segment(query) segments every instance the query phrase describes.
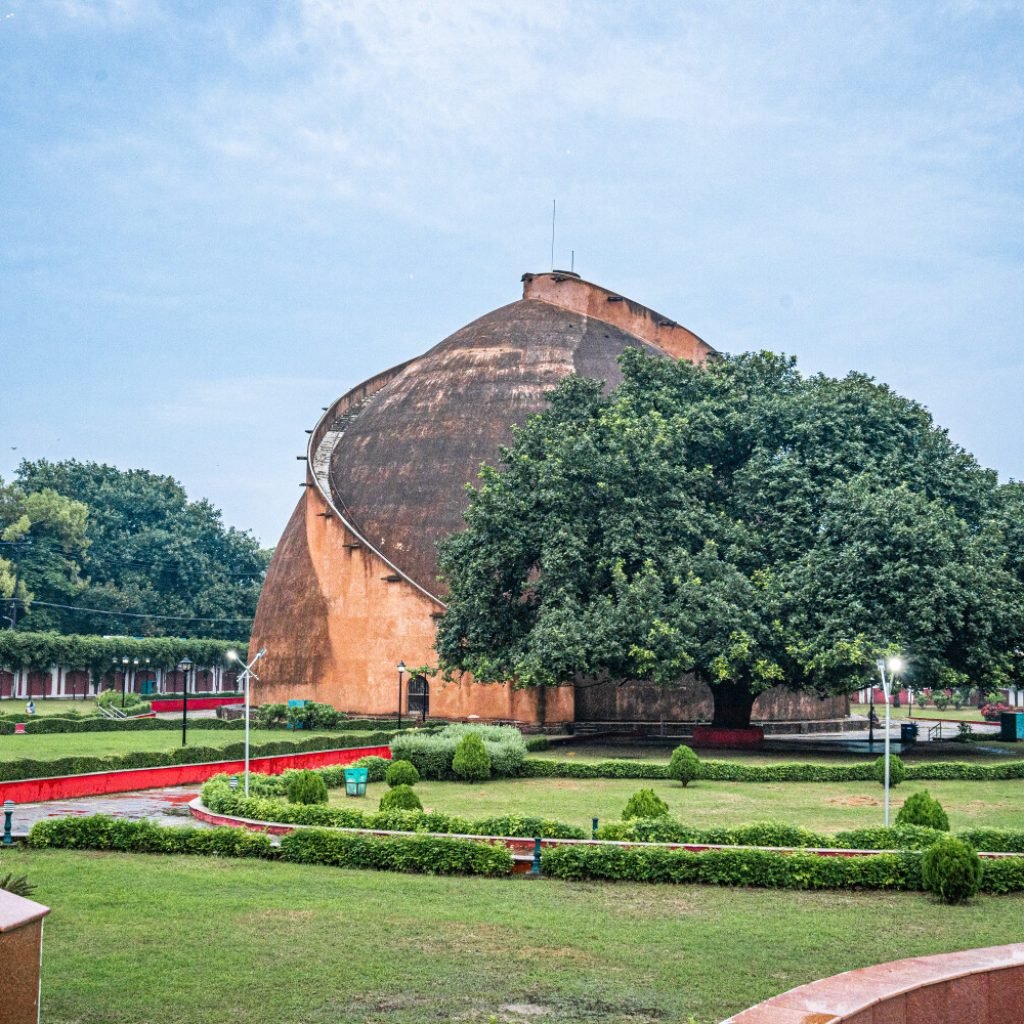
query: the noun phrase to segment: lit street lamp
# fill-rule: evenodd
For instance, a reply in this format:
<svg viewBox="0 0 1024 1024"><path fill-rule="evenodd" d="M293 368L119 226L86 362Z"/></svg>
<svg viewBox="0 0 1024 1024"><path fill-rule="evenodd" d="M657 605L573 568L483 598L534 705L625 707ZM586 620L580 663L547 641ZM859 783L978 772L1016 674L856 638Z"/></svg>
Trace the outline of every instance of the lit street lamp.
<svg viewBox="0 0 1024 1024"><path fill-rule="evenodd" d="M253 670L257 662L266 655L266 648L261 648L249 664L244 663L236 650L230 649L225 653L230 662L239 662L244 666L239 678L244 682L245 714L244 764L244 793L247 798L249 794L250 727L250 679L260 680ZM233 780L235 785L237 786L237 780Z"/></svg>
<svg viewBox="0 0 1024 1024"><path fill-rule="evenodd" d="M403 675L406 670L404 660L400 660L397 666L398 674L398 698L397 721L397 727L400 731L402 722L402 699Z"/></svg>
<svg viewBox="0 0 1024 1024"><path fill-rule="evenodd" d="M904 664L902 659L896 655L887 659L879 658L876 663L880 673L883 692L885 700L884 766L884 823L887 828L890 822L890 702L892 676L902 671ZM888 677L885 670L889 671Z"/></svg>

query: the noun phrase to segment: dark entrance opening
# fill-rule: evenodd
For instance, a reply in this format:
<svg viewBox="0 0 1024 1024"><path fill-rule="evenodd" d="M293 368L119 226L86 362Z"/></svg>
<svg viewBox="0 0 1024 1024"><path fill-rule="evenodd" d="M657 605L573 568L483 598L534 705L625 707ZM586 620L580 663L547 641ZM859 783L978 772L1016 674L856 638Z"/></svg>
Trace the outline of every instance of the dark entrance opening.
<svg viewBox="0 0 1024 1024"><path fill-rule="evenodd" d="M422 675L416 675L410 680L408 688L408 711L410 715L417 713L421 715L421 720L425 720L429 712L429 681Z"/></svg>

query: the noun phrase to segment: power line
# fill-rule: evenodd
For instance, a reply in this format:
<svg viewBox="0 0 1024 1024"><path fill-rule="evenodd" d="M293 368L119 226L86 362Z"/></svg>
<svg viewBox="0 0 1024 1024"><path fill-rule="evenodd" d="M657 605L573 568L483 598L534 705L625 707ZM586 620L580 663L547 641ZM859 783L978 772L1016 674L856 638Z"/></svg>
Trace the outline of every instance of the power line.
<svg viewBox="0 0 1024 1024"><path fill-rule="evenodd" d="M251 622L253 617L241 618L216 618L196 616L180 616L114 611L40 601L36 600L27 603L23 598L11 599L25 607L36 606L86 612L95 614L137 618L209 622Z"/></svg>

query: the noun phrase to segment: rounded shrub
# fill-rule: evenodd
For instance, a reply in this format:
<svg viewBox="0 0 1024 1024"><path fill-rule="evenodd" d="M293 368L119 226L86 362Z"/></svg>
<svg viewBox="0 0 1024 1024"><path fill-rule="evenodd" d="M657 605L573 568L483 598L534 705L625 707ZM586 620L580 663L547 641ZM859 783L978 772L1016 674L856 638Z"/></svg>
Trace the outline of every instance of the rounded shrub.
<svg viewBox="0 0 1024 1024"><path fill-rule="evenodd" d="M470 782L487 780L491 774L491 762L481 737L476 732L470 732L463 736L457 743L452 763L452 770L457 777Z"/></svg>
<svg viewBox="0 0 1024 1024"><path fill-rule="evenodd" d="M423 807L421 802L411 786L404 784L400 784L390 789L382 796L379 806L380 811L408 810L413 811L422 811Z"/></svg>
<svg viewBox="0 0 1024 1024"><path fill-rule="evenodd" d="M635 818L653 819L669 815L668 805L651 789L641 789L630 797L622 814L622 819L627 820Z"/></svg>
<svg viewBox="0 0 1024 1024"><path fill-rule="evenodd" d="M897 814L895 822L896 826L907 825L923 826L945 832L949 831L949 819L941 805L926 789L909 796Z"/></svg>
<svg viewBox="0 0 1024 1024"><path fill-rule="evenodd" d="M906 780L906 768L902 759L896 755L890 755L890 786L894 787ZM880 785L884 785L885 761L884 756L876 759L872 764L873 777Z"/></svg>
<svg viewBox="0 0 1024 1024"><path fill-rule="evenodd" d="M666 772L667 777L681 782L682 786L687 786L689 782L699 777L700 771L700 759L690 747L685 745L680 745L673 750L670 762Z"/></svg>
<svg viewBox="0 0 1024 1024"><path fill-rule="evenodd" d="M325 782L317 772L310 770L299 770L289 775L286 784L286 794L289 802L299 804L326 804L328 800L328 790Z"/></svg>
<svg viewBox="0 0 1024 1024"><path fill-rule="evenodd" d="M385 780L388 786L392 788L402 785L413 787L421 778L416 768L411 762L404 760L398 760L390 762L385 773Z"/></svg>
<svg viewBox="0 0 1024 1024"><path fill-rule="evenodd" d="M925 887L944 902L952 904L965 902L978 892L982 874L982 864L974 848L961 840L948 836L940 839L923 853L921 862L922 878Z"/></svg>

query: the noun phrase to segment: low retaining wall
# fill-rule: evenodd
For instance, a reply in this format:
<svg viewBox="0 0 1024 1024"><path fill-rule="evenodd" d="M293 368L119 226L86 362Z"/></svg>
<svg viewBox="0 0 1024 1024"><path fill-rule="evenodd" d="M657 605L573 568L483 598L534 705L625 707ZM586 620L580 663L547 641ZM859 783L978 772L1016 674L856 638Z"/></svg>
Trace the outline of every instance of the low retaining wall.
<svg viewBox="0 0 1024 1024"><path fill-rule="evenodd" d="M1020 994L1024 989L1024 943L900 960L858 969L798 987L730 1017L724 1024L796 1024L803 1021L830 1024L1024 1024L1024 1004Z"/></svg>
<svg viewBox="0 0 1024 1024"><path fill-rule="evenodd" d="M209 710L222 706L244 704L244 697L204 697L200 698L188 698L188 710ZM182 698L158 698L150 701L153 712L181 712L183 703Z"/></svg>
<svg viewBox="0 0 1024 1024"><path fill-rule="evenodd" d="M652 847L683 850L694 853L716 850L745 849L784 854L808 853L826 857L863 857L898 851L829 848L748 846L741 847L718 844L659 843L586 839L541 838L542 850L562 846L613 846L625 848L637 848ZM418 834L391 830L342 828L333 826L263 821L210 811L198 797L189 803L190 814L197 819L211 825L244 828L273 835L283 835L298 829L325 828L340 832L378 836L409 835ZM431 833L433 835L503 844L517 855L533 855L535 838ZM1021 854L979 852L979 856L985 858L1019 857Z"/></svg>
<svg viewBox="0 0 1024 1024"><path fill-rule="evenodd" d="M203 782L219 773L236 774L244 771L245 760L235 760L134 769L66 776L0 782L0 802L10 799L20 803L74 798ZM391 757L389 746L372 746L250 758L250 771L273 775L291 769L316 768L349 763L365 756Z"/></svg>

